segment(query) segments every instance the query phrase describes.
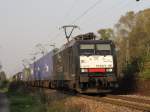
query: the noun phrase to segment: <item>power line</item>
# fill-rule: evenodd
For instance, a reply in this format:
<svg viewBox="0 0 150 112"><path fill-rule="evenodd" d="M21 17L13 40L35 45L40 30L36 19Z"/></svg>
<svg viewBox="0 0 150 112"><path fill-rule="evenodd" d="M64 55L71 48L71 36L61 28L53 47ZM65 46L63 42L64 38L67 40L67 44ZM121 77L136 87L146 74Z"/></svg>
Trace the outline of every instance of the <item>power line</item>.
<svg viewBox="0 0 150 112"><path fill-rule="evenodd" d="M62 21L62 25L65 21L67 16L68 17L71 13L71 12L75 6L75 5L78 0L74 0L70 6L70 7L67 12L66 12ZM53 38L54 39L49 40L52 41L54 41L52 40L58 38L61 34L61 32L57 32Z"/></svg>
<svg viewBox="0 0 150 112"><path fill-rule="evenodd" d="M87 9L79 16L70 24L72 24L79 20L80 19L85 15L91 10L97 6L97 5L103 1L104 0L97 0L94 4ZM55 37L55 39L59 37L58 36L62 33L57 33ZM76 1L77 0L73 1L76 2ZM71 9L73 7L72 5Z"/></svg>
<svg viewBox="0 0 150 112"><path fill-rule="evenodd" d="M121 4L122 7L120 8L123 8L127 6L128 5L130 5L130 2L120 1L122 2L117 2L119 3L112 5L110 8L106 9L105 9L101 12L106 12L102 15L103 17L107 15L112 16L114 14L109 14L113 11L111 10L116 8L117 9L119 8L116 6L120 6L121 5L118 5L122 3L124 4L122 6ZM88 23L88 25L92 24L92 21L95 21L90 19L90 23L89 21L86 25L86 27ZM96 17L91 17L94 18ZM84 22L85 24L85 21ZM83 23L82 22L82 24L83 24ZM123 3L123 2L124 2L124 3Z"/></svg>
<svg viewBox="0 0 150 112"><path fill-rule="evenodd" d="M98 4L102 2L104 0L97 0L93 5L88 8L80 15L75 19L74 20L71 24L75 23L76 22L82 18L84 16L90 11L95 8ZM115 8L117 6L119 5L118 4L122 3L122 1L120 2L116 5L109 8L109 9L102 11L106 13L103 15L106 15L107 10L110 14L111 10L111 9ZM57 33L55 37L54 36L55 39L59 37L61 33L59 33L61 32ZM125 3L125 5L123 5L123 7L128 5L130 2L126 2L128 3ZM74 2L75 2L75 1L74 0ZM108 14L108 13L107 12L107 14Z"/></svg>
<svg viewBox="0 0 150 112"><path fill-rule="evenodd" d="M70 7L67 12L66 12L64 16L62 24L63 23L64 23L67 17L68 18L70 16L73 9L73 7L74 9L77 1L78 3L78 0L74 0L70 6Z"/></svg>
<svg viewBox="0 0 150 112"><path fill-rule="evenodd" d="M76 22L82 18L84 16L91 10L97 6L97 5L103 1L104 0L97 0L93 5L88 8L79 16L70 24L72 24ZM54 39L58 38L59 37L61 33L59 31L56 35L55 37L54 35ZM75 2L75 1L74 0L74 2Z"/></svg>
<svg viewBox="0 0 150 112"><path fill-rule="evenodd" d="M72 24L79 20L84 16L91 10L95 8L98 4L102 2L104 0L97 0L94 4L87 9L80 15L70 24Z"/></svg>
<svg viewBox="0 0 150 112"><path fill-rule="evenodd" d="M104 0L97 0L93 5L88 8L79 16L70 24L72 24L76 22L82 18L84 16L91 10L95 8L98 4L102 2ZM57 36L54 36L55 39L59 37L61 33L60 32L55 35ZM73 5L75 1L76 3L76 0L74 0ZM69 9L73 8L74 5L73 6ZM69 14L71 12L70 10ZM67 12L66 15L67 17Z"/></svg>

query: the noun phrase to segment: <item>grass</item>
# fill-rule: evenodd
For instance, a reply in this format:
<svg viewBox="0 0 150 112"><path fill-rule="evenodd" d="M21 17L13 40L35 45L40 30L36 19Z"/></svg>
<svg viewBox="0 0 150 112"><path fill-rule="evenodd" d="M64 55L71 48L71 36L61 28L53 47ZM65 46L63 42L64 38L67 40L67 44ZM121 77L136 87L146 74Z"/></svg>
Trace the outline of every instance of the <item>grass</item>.
<svg viewBox="0 0 150 112"><path fill-rule="evenodd" d="M81 107L73 106L69 107L65 105L65 101L67 98L68 97L59 94L55 94L48 96L50 97L45 96L43 92L39 90L33 91L32 92L25 87L23 86L17 86L20 84L10 84L10 86L7 93L9 101L10 101L10 111L13 112L81 112Z"/></svg>
<svg viewBox="0 0 150 112"><path fill-rule="evenodd" d="M10 111L13 112L46 112L45 109L45 104L42 103L40 99L37 95L31 94L31 92L29 92L29 91L26 87L21 84L23 83L13 83L15 82L11 83L6 94L7 94L10 104Z"/></svg>
<svg viewBox="0 0 150 112"><path fill-rule="evenodd" d="M44 109L44 104L41 104L40 100L38 100L38 98L29 94L19 93L20 92L15 93L17 92L11 93L13 92L8 92L8 96L10 103L10 108L11 112L45 112L43 111Z"/></svg>

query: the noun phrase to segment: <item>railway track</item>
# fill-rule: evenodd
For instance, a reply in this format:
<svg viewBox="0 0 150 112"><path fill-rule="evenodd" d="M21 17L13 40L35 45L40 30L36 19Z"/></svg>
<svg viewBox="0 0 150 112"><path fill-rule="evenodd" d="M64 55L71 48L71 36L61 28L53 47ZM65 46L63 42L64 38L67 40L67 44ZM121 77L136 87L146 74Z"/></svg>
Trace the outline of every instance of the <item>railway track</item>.
<svg viewBox="0 0 150 112"><path fill-rule="evenodd" d="M111 98L119 99L126 100L133 102L139 102L145 104L149 104L150 106L150 99L137 98L133 97L129 96L131 97L127 96L117 95L109 95L106 97Z"/></svg>
<svg viewBox="0 0 150 112"><path fill-rule="evenodd" d="M137 98L133 97L126 96L120 95L108 95L103 97L101 96L96 95L96 96L89 95L77 94L72 93L74 94L70 93L72 92L63 91L63 92L55 90L47 89L43 89L47 92L44 92L48 95L50 95L53 91L54 93L57 92L60 94L68 95L71 96L75 96L87 99L94 100L100 102L109 103L109 104L121 106L126 107L137 110L140 110L144 112L150 112L150 99Z"/></svg>
<svg viewBox="0 0 150 112"><path fill-rule="evenodd" d="M110 95L109 95L105 97L93 96L81 95L82 94L78 95L80 97L89 99L94 100L101 102L103 102L111 104L120 106L124 106L132 109L139 110L146 112L150 112L150 100L147 100L135 98L122 96Z"/></svg>

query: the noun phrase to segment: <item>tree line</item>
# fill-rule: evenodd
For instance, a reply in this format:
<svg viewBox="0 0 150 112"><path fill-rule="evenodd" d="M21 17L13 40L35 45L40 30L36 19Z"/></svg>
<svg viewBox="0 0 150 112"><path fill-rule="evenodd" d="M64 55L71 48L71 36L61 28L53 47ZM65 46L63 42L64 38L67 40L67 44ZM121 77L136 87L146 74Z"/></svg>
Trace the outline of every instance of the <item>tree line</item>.
<svg viewBox="0 0 150 112"><path fill-rule="evenodd" d="M113 29L111 28L97 30L100 35L101 39L105 40L110 39L114 41L116 45L117 50L118 68L118 75L121 77L123 73L128 71L129 72L136 74L136 77L139 77L141 72L144 70L144 63L146 63L149 59L150 61L150 9L146 9L142 11L140 11L136 13L132 11L128 12L124 15L123 15L115 25ZM150 78L150 74L148 77Z"/></svg>

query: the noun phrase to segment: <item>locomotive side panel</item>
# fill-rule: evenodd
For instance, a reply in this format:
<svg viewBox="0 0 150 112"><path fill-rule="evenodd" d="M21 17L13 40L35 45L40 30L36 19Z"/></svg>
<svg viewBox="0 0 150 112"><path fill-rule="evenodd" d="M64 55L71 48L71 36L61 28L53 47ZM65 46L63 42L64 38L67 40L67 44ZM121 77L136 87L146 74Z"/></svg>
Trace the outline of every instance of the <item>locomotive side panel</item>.
<svg viewBox="0 0 150 112"><path fill-rule="evenodd" d="M55 81L55 86L60 87L70 88L74 88L75 86L76 73L75 66L75 62L76 62L75 58L76 58L74 54L74 48L75 50L74 46L71 46L66 48L60 52L56 53L54 57L54 79L56 82Z"/></svg>
<svg viewBox="0 0 150 112"><path fill-rule="evenodd" d="M63 51L63 56L64 62L63 60L64 70L64 75L65 79L67 82L68 88L75 89L76 74L75 65L75 56L74 52L75 46L74 45L69 47Z"/></svg>

